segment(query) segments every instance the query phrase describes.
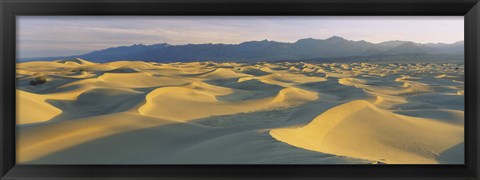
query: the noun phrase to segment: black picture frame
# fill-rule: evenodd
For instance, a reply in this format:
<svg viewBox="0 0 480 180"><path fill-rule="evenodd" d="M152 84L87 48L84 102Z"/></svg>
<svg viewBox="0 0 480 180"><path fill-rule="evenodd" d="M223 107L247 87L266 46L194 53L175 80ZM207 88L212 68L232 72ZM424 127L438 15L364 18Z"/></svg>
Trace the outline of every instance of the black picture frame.
<svg viewBox="0 0 480 180"><path fill-rule="evenodd" d="M205 179L218 178L241 179L250 178L275 179L279 178L290 179L306 178L317 179L350 179L354 178L401 179L479 179L479 125L478 121L479 103L479 80L480 6L479 0L296 0L206 0L202 1L188 0L6 0L0 0L1 23L0 74L0 175L1 179L101 179L106 178L115 179L119 178L142 179L193 179L198 178ZM465 16L465 138L466 152L465 165L15 165L15 80L16 32L15 17L20 15L205 15L365 15L402 15L406 16L419 15L433 15L437 16L452 15Z"/></svg>

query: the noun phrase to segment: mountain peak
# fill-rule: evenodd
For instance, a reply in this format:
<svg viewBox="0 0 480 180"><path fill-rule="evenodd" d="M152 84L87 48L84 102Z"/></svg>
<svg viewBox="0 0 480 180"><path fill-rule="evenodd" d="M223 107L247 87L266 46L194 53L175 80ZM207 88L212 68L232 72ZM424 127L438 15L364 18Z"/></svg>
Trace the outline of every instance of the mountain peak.
<svg viewBox="0 0 480 180"><path fill-rule="evenodd" d="M141 44L134 44L132 45L133 47L138 46L146 46L146 45L139 43Z"/></svg>
<svg viewBox="0 0 480 180"><path fill-rule="evenodd" d="M348 41L342 37L338 36L333 36L325 40L334 41Z"/></svg>
<svg viewBox="0 0 480 180"><path fill-rule="evenodd" d="M302 38L304 39L300 39L295 42L296 43L301 42L305 42L318 41L318 39L308 38Z"/></svg>
<svg viewBox="0 0 480 180"><path fill-rule="evenodd" d="M417 46L417 43L412 42L408 41L409 42L406 42L400 45L401 46Z"/></svg>
<svg viewBox="0 0 480 180"><path fill-rule="evenodd" d="M463 47L456 44L421 44L408 41L389 41L381 43L370 43L362 40L358 41L348 40L339 36L333 36L326 39L320 39L308 38L300 39L294 43L279 42L265 39L261 40L244 42L239 44L213 44L209 43L205 44L185 45L170 45L165 43L148 45L136 44L129 46L119 46L91 52L86 54L74 56L58 57L34 58L18 61L49 60L53 60L73 58L77 57L90 60L94 62L107 62L119 60L139 60L160 62L183 61L201 61L205 60L226 61L252 61L263 60L267 61L288 60L299 60L330 57L341 57L368 56L378 54L390 55L409 54L437 54L463 55Z"/></svg>

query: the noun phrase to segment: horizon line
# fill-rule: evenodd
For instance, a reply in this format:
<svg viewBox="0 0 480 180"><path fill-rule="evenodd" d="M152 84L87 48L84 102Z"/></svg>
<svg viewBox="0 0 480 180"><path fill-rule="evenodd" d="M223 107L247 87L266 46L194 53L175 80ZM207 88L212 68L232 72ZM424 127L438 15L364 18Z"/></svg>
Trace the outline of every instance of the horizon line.
<svg viewBox="0 0 480 180"><path fill-rule="evenodd" d="M309 39L316 40L326 40L334 38L339 38L347 41L360 42L362 41L373 44L379 44L387 42L393 42L397 41L404 42L411 42L417 44L423 45L434 44L447 44L445 45L455 44L460 42L464 42L464 40L459 40L451 43L437 42L421 43L413 41L405 40L389 40L376 43L367 41L365 40L355 40L347 39L343 37L335 35L332 36L324 39L318 39L310 37L302 38L297 40L293 42L283 41L270 40L266 38L262 40L251 40L245 41L238 43L222 43L220 42L216 43L212 42L208 43L195 43L179 44L169 43L167 42L150 44L146 43L138 43L126 45L112 46L101 49L89 51L83 54L77 54L58 56L47 56L25 57L20 57L15 59L31 59L38 58L61 57L80 56L82 55L97 51L100 51L113 48L124 47L129 47L141 45L146 46L160 45L163 44L174 46L198 45L204 45L208 44L217 45L239 45L244 43L253 42L260 42L265 41L269 42L286 43L292 44L296 43L301 40L305 40Z"/></svg>
<svg viewBox="0 0 480 180"><path fill-rule="evenodd" d="M453 44L461 42L464 42L464 40L458 40L450 43L444 42L430 42L424 43L407 40L400 40L398 39L394 40L390 40L374 43L376 42L372 42L364 40L355 40L347 39L343 37L334 35L328 38L322 39L320 39L309 37L298 39L295 41L279 41L266 38L265 39L249 40L238 43L230 43L214 42L196 43L178 44L166 42L160 43L138 43L127 45L112 46L111 48L116 47L125 47L137 45L153 45L166 44L175 46L192 45L202 45L206 44L223 45L237 45L248 42L258 42L265 41L283 43L295 43L301 40L311 39L316 40L327 40L331 38L338 37L348 41L359 42L363 41L374 44L379 44L387 42L401 41L406 42L412 42L418 44L424 45L429 44ZM107 49L109 48L104 48Z"/></svg>

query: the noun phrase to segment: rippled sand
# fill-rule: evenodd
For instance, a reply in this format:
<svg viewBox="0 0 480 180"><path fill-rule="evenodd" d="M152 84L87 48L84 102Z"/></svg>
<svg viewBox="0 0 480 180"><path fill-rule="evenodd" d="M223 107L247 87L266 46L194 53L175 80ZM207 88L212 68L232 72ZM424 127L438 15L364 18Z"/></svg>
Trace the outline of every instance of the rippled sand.
<svg viewBox="0 0 480 180"><path fill-rule="evenodd" d="M201 62L164 64L138 61L122 61L100 64L80 59L71 59L48 62L26 62L17 64L17 162L29 164L248 164L266 163L271 164L295 163L322 164L380 163L395 164L464 164L464 65L452 64L376 64L360 63L346 64L332 63L316 64L297 62L268 63L262 62L252 64ZM32 78L46 77L47 83L39 85L29 85Z"/></svg>

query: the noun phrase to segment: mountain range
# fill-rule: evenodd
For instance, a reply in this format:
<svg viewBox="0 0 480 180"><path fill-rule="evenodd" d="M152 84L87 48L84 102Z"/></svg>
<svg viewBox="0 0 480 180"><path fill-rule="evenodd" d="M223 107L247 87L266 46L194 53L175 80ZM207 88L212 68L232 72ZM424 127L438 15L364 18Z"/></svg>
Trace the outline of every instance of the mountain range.
<svg viewBox="0 0 480 180"><path fill-rule="evenodd" d="M362 40L358 41L348 40L338 36L334 36L327 39L313 39L311 38L301 39L293 43L281 42L265 40L261 41L250 41L237 44L199 44L171 45L166 43L150 45L137 44L130 46L122 46L109 48L95 51L81 55L58 57L50 57L28 58L16 59L20 62L27 61L54 60L72 58L80 58L99 63L122 60L137 60L157 62L177 62L200 61L232 61L245 62L268 61L364 61L394 62L396 61L427 62L463 62L464 58L464 42L460 41L452 44L436 43L421 44L409 41L389 41L378 43L373 43Z"/></svg>

